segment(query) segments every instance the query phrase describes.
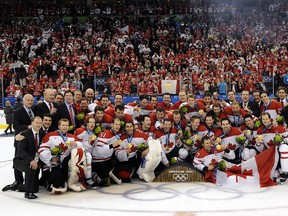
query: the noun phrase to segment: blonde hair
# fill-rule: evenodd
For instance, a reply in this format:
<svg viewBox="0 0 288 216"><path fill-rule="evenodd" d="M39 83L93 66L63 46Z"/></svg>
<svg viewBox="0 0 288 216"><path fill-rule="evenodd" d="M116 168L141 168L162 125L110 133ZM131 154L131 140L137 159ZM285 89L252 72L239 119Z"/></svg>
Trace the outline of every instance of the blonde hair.
<svg viewBox="0 0 288 216"><path fill-rule="evenodd" d="M6 106L10 106L11 104L11 103L8 99L5 103Z"/></svg>

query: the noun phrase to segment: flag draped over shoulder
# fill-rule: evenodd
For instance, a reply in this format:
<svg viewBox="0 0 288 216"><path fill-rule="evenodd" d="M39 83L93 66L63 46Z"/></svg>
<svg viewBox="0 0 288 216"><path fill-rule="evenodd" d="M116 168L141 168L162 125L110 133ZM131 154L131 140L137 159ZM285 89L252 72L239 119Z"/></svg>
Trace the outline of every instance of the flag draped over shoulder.
<svg viewBox="0 0 288 216"><path fill-rule="evenodd" d="M276 184L273 180L273 175L277 166L279 159L279 155L276 146L273 146L256 156L238 165L233 166L229 168L224 172L217 170L216 179L216 184L223 186L243 186L241 185L250 186L257 186L264 187L276 185Z"/></svg>

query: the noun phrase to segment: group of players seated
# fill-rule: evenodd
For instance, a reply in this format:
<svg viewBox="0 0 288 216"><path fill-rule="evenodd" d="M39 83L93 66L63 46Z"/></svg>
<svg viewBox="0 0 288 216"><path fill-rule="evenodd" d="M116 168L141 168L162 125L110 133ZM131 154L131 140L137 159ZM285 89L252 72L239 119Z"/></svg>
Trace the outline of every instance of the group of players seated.
<svg viewBox="0 0 288 216"><path fill-rule="evenodd" d="M276 144L273 139L277 133L285 139L288 138L288 133L285 121L276 121L287 106L287 100L284 108L282 103L270 98L266 92L260 92L261 101L250 101L250 92L243 90L241 103L232 97L227 101L221 101L217 98L213 98L209 92L205 92L204 97L196 100L194 94L179 93L179 101L173 104L169 93L163 94L163 101L151 104L147 95L141 95L138 101L123 105L123 98L114 105L110 102L110 98L104 95L99 101L94 101L89 104L86 110L78 109L73 105L72 94L69 90L64 94L64 103L58 105L54 102L49 115L43 115L51 118L50 125L44 126L40 117L39 108L48 102L47 92L55 94L47 89L42 105L38 104L32 109L35 114L31 124L33 132L38 130L33 127L38 118L43 129L51 132L44 134L34 158L40 166L42 170L42 179L50 193L63 193L69 188L74 191L80 191L101 186L111 186L111 180L118 184L130 182L135 176L148 181L136 170L148 168L146 157L150 154L161 159L153 161L153 172L157 174L167 167L179 162L186 162L194 165L194 167L203 172L211 171L216 168L218 162L216 158L223 160L230 164L238 164L251 158ZM288 144L279 145L280 158L279 175L288 178ZM149 141L156 140L152 145L161 145L160 152L150 150ZM17 135L16 139L20 140L19 147L26 138ZM245 137L245 143L241 143L236 139L240 136ZM65 107L67 114L65 117Z"/></svg>

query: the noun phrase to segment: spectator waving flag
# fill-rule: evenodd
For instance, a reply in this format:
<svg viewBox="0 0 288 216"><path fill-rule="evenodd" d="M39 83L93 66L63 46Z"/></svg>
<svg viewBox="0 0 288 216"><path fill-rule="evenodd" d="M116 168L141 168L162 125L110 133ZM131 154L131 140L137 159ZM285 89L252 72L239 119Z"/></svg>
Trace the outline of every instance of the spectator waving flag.
<svg viewBox="0 0 288 216"><path fill-rule="evenodd" d="M128 25L122 28L119 28L119 31L123 34L131 34L133 29L132 30L132 26Z"/></svg>
<svg viewBox="0 0 288 216"><path fill-rule="evenodd" d="M217 170L216 180L216 184L224 186L256 186L263 187L272 186L276 185L272 178L278 163L279 159L277 148L273 146L268 149L260 154L238 165L233 166L229 168L224 172Z"/></svg>

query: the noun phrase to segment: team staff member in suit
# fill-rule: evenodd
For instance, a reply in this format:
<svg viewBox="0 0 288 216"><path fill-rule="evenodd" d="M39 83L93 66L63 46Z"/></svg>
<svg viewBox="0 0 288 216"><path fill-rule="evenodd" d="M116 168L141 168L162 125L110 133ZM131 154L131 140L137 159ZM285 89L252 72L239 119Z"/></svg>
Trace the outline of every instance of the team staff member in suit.
<svg viewBox="0 0 288 216"><path fill-rule="evenodd" d="M50 113L52 116L53 119L56 114L57 110L57 104L53 102L55 94L53 90L54 89L49 88L44 91L44 99L43 103L37 103L39 104L35 105L34 110L36 116L40 116L42 118L45 113ZM53 130L57 130L57 123L55 120L52 122L52 126Z"/></svg>
<svg viewBox="0 0 288 216"><path fill-rule="evenodd" d="M69 90L67 90L64 94L64 103L60 104L58 107L56 115L56 122L59 122L59 120L65 118L69 120L69 124L70 126L74 126L74 130L70 130L69 133L74 133L75 128L80 127L80 126L76 117L77 111L74 105L73 104L73 92Z"/></svg>
<svg viewBox="0 0 288 216"><path fill-rule="evenodd" d="M42 121L41 117L37 116L32 120L31 126L33 127L22 132L24 139L20 141L18 146L18 150L15 157L13 161L16 169L20 171L25 172L25 182L24 187L25 195L24 197L28 199L34 199L38 198L34 193L38 192L39 186L38 173L39 175L39 168L38 161L39 161L37 152L42 139L44 135L44 132L40 130L42 126Z"/></svg>
<svg viewBox="0 0 288 216"><path fill-rule="evenodd" d="M13 126L15 131L15 135L16 135L23 131L32 127L31 125L31 121L34 117L34 113L32 109L34 98L31 94L26 94L23 98L23 106L15 111L14 112L14 119ZM6 186L1 190L3 191L12 190L16 190L18 187L18 185L22 185L24 180L23 177L22 172L21 172L16 169L14 169L14 173L15 181L11 184ZM18 142L14 141L15 152L15 156L18 150ZM13 163L13 168L14 168L14 164Z"/></svg>
<svg viewBox="0 0 288 216"><path fill-rule="evenodd" d="M260 108L258 103L253 101L250 101L250 94L248 90L243 90L241 94L242 103L240 105L241 109L242 108L250 114L255 115L253 116L259 117L260 115Z"/></svg>

